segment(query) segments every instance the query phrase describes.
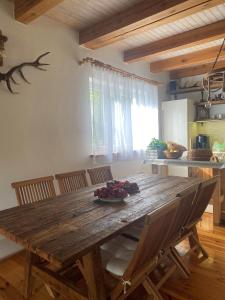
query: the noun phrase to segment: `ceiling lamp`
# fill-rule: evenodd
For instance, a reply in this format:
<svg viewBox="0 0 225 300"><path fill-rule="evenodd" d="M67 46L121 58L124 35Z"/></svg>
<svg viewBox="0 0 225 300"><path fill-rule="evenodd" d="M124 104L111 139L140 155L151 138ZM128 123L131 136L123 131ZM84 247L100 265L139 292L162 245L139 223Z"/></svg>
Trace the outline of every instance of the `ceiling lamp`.
<svg viewBox="0 0 225 300"><path fill-rule="evenodd" d="M203 87L206 91L208 94L208 98L207 100L209 101L214 100L211 97L211 93L214 92L214 93L219 91L220 89L221 91L220 98L221 100L223 96L223 93L225 93L225 68L216 69L216 65L220 55L223 49L225 42L225 37L218 53L212 68L210 72L203 76Z"/></svg>

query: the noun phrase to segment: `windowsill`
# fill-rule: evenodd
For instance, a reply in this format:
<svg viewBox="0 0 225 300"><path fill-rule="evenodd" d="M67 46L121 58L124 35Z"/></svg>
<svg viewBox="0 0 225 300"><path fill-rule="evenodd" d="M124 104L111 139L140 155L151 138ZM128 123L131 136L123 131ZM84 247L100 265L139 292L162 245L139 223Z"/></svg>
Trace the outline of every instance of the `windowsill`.
<svg viewBox="0 0 225 300"><path fill-rule="evenodd" d="M91 154L89 157L92 159L105 159L105 160L107 159L107 155L103 154L99 154L97 155ZM118 160L120 156L120 155L119 153L115 153L112 155L112 159L114 160Z"/></svg>
<svg viewBox="0 0 225 300"><path fill-rule="evenodd" d="M145 153L145 151L144 150L140 151L142 150L138 151L133 151L133 157L127 158L127 159L120 155L122 154L118 153L113 153L112 155L112 159L113 161L124 160L134 160L138 158L144 158L140 156L140 153ZM100 154L96 155L92 154L88 156L92 159L98 159L107 160L107 155L103 154Z"/></svg>

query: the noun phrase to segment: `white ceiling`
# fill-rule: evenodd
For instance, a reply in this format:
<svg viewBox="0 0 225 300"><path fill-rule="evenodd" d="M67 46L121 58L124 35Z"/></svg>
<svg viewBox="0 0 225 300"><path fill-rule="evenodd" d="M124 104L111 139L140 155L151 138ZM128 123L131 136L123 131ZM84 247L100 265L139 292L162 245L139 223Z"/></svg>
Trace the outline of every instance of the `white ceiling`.
<svg viewBox="0 0 225 300"><path fill-rule="evenodd" d="M84 28L94 24L106 18L122 11L129 7L131 7L135 4L140 2L143 0L65 0L47 13L46 15L51 18L57 20L75 28L78 31Z"/></svg>
<svg viewBox="0 0 225 300"><path fill-rule="evenodd" d="M143 0L66 0L47 13L47 16L56 20L67 24L77 30L79 30L96 23L137 3ZM225 4L220 5L184 18L169 24L161 26L128 38L122 41L117 42L112 46L122 51L152 42L187 31L221 20L225 19ZM155 60L159 60L200 50L210 47L220 45L223 41L221 40L214 41L178 51L173 52L159 56Z"/></svg>
<svg viewBox="0 0 225 300"><path fill-rule="evenodd" d="M149 60L151 62L161 60L178 56L190 53L197 51L202 50L216 46L220 46L222 44L223 40L224 39L221 39L217 40L202 44L194 46L180 50L170 52L166 54L161 55L157 55L156 57Z"/></svg>
<svg viewBox="0 0 225 300"><path fill-rule="evenodd" d="M125 49L134 47L142 45L147 43L152 42L187 31L209 24L213 23L217 21L225 19L225 4L223 4L218 6L192 15L179 20L169 24L161 26L150 31L139 34L135 36L129 38L124 41L119 42L118 45L121 49L125 50Z"/></svg>

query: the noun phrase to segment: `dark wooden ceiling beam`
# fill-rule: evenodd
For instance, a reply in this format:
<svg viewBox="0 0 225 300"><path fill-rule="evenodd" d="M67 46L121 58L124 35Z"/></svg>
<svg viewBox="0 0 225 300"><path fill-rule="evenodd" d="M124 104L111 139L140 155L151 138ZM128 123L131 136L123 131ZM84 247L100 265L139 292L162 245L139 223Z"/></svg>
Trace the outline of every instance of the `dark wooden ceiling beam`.
<svg viewBox="0 0 225 300"><path fill-rule="evenodd" d="M209 64L204 64L195 66L188 68L181 69L175 70L170 72L170 79L173 80L181 78L189 77L199 75L205 74L211 71L214 63L207 63ZM225 68L225 60L222 60L218 62L217 61L216 68Z"/></svg>
<svg viewBox="0 0 225 300"><path fill-rule="evenodd" d="M124 62L135 62L144 60L148 60L157 56L160 55L190 47L222 38L225 36L225 20L223 20L201 27L182 33L151 43L132 49L128 50L124 52Z"/></svg>
<svg viewBox="0 0 225 300"><path fill-rule="evenodd" d="M179 69L185 68L197 65L214 62L219 51L220 47L221 46L217 46L198 51L197 51L179 56L158 61L152 62L150 65L150 71L154 73L169 71ZM220 55L220 59L225 59L225 48L223 48Z"/></svg>
<svg viewBox="0 0 225 300"><path fill-rule="evenodd" d="M45 13L50 9L62 2L64 1L62 0L15 0L15 7L14 12L16 20L21 22L27 24L34 20Z"/></svg>
<svg viewBox="0 0 225 300"><path fill-rule="evenodd" d="M96 49L113 43L117 41L122 40L128 37L151 29L163 25L167 24L187 16L215 6L225 2L225 0L149 0L145 0L130 8L96 24L79 32L79 43L87 48Z"/></svg>

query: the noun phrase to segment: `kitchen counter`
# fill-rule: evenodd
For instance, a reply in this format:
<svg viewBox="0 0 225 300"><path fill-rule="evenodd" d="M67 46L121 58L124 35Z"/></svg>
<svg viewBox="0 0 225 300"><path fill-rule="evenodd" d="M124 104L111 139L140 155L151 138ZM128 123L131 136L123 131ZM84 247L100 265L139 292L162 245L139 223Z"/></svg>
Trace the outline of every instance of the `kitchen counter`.
<svg viewBox="0 0 225 300"><path fill-rule="evenodd" d="M225 162L220 162L202 161L197 161L182 159L145 159L143 163L145 164L158 165L168 165L166 166L173 165L184 166L191 167L210 168L221 169L225 169Z"/></svg>
<svg viewBox="0 0 225 300"><path fill-rule="evenodd" d="M201 161L195 161L184 159L146 159L142 162L147 165L150 165L152 170L152 174L157 174L163 176L168 176L169 172L169 166L180 166L188 168L188 177L197 177L201 178L206 179L216 176L218 177L218 183L210 203L213 204L213 219L215 225L219 225L223 219L225 221L225 168L225 162L221 162Z"/></svg>

